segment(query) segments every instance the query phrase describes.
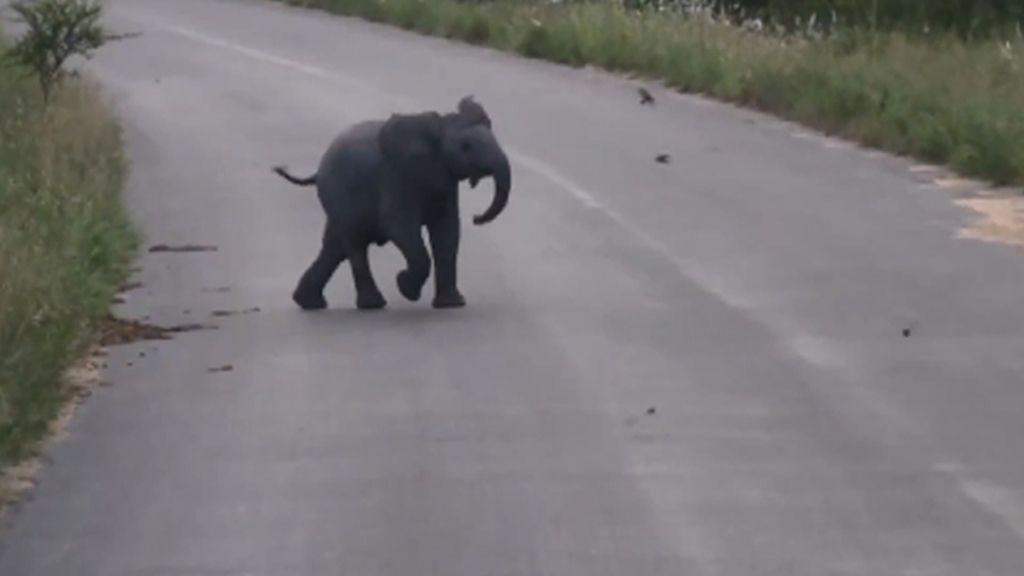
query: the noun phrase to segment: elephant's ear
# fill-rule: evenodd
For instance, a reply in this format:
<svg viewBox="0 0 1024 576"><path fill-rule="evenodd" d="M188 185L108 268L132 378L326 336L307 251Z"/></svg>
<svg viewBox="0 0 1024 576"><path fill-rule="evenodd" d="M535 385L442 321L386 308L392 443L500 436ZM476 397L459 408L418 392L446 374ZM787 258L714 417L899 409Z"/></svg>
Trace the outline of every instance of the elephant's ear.
<svg viewBox="0 0 1024 576"><path fill-rule="evenodd" d="M435 112L424 112L415 114L394 114L385 122L380 131L379 144L385 164L391 167L395 176L431 186L446 185L448 180L442 154L443 124L441 116Z"/></svg>
<svg viewBox="0 0 1024 576"><path fill-rule="evenodd" d="M379 144L385 164L390 166L399 177L432 186L447 184L447 173L442 154L443 124L441 116L434 111L414 114L394 114L385 122L380 131Z"/></svg>
<svg viewBox="0 0 1024 576"><path fill-rule="evenodd" d="M492 123L490 118L483 106L476 102L472 95L467 95L460 100L457 107L459 115L468 126L479 125L487 126L488 130L492 128Z"/></svg>
<svg viewBox="0 0 1024 576"><path fill-rule="evenodd" d="M387 162L417 162L440 153L443 128L441 118L435 111L416 114L394 114L385 122L380 131L379 140L381 151Z"/></svg>

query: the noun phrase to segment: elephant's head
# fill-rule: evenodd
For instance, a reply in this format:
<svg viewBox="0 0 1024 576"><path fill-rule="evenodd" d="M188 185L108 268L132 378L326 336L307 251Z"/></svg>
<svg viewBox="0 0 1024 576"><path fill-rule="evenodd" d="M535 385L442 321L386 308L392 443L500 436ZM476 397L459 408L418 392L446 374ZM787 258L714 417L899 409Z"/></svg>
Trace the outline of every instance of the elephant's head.
<svg viewBox="0 0 1024 576"><path fill-rule="evenodd" d="M509 160L493 133L491 120L481 105L468 96L460 101L456 112L442 116L434 112L391 116L381 129L380 138L381 149L386 161L392 163L402 175L422 185L434 188L452 186L466 179L474 189L482 178L492 177L494 181L494 195L491 203L485 212L472 218L475 224L482 225L495 219L504 209L508 202L511 183Z"/></svg>

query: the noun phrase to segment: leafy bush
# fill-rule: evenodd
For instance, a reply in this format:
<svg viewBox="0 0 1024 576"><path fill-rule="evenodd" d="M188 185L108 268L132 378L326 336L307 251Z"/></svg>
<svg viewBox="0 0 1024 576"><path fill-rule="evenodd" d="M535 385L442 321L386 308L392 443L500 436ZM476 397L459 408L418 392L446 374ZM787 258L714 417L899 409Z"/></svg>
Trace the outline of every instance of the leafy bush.
<svg viewBox="0 0 1024 576"><path fill-rule="evenodd" d="M102 5L96 0L17 0L11 3L10 7L28 28L24 36L9 50L8 55L12 60L30 70L36 75L43 94L44 102L48 102L54 85L62 77L64 64L75 54L89 59L93 52L109 41L122 38L126 35L115 35L107 33L101 23Z"/></svg>

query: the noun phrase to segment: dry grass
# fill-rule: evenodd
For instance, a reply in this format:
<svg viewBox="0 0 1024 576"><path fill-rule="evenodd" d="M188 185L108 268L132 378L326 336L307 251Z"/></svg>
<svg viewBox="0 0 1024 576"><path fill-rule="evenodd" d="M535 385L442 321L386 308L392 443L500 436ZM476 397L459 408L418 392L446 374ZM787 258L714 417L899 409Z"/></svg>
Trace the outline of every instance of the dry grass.
<svg viewBox="0 0 1024 576"><path fill-rule="evenodd" d="M629 13L612 1L575 4L504 0L455 1L447 0L283 0L290 4L321 8L434 34L511 50L530 56L575 65L588 63L617 71L628 71L663 80L675 87L758 108L871 146L950 166L967 175L984 178L996 184L1024 184L1024 116L1019 111L1024 98L1024 40L964 42L951 35L914 38L895 33L871 34L851 29L825 37L810 31L793 35L755 31L716 20L705 13L682 15Z"/></svg>
<svg viewBox="0 0 1024 576"><path fill-rule="evenodd" d="M117 288L127 276L136 237L119 200L126 167L118 125L98 97L96 88L81 80L71 80L55 93L48 109L43 106L37 86L18 69L0 68L0 466L22 460L32 453L71 393L63 375L90 346L97 321L107 312Z"/></svg>

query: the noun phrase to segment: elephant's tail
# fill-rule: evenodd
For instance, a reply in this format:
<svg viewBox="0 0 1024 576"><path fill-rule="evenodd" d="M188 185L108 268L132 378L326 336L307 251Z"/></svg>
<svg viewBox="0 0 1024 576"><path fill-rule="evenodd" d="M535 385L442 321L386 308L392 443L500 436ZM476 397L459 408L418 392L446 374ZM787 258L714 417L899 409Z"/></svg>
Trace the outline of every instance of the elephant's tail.
<svg viewBox="0 0 1024 576"><path fill-rule="evenodd" d="M273 167L273 171L290 182L299 186L311 186L317 184L317 174L314 174L306 178L298 178L288 173L285 168L281 166Z"/></svg>

